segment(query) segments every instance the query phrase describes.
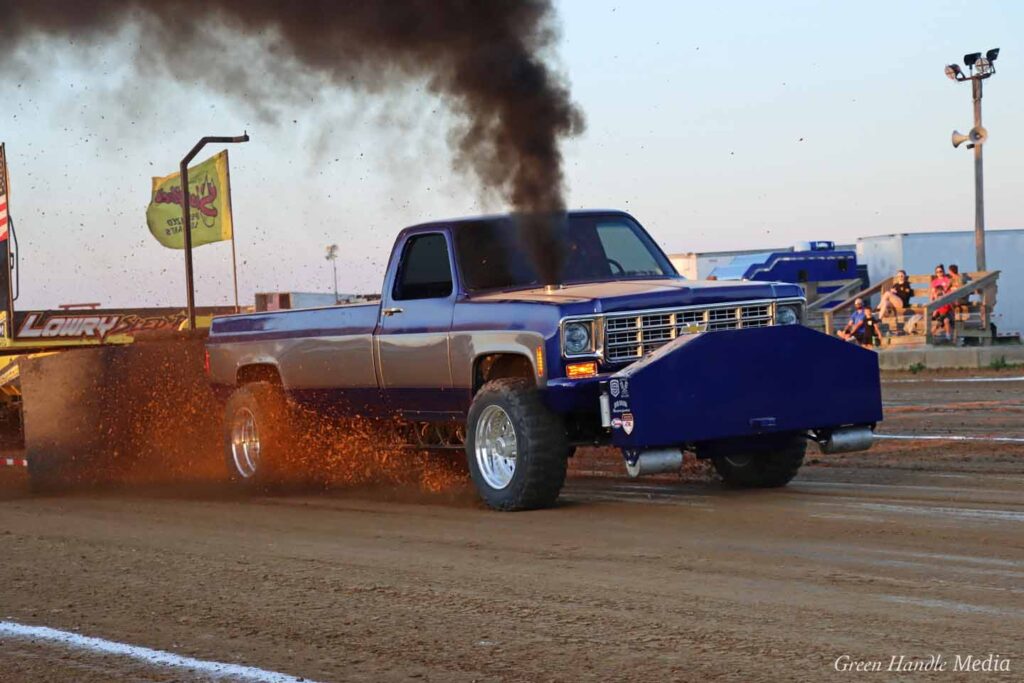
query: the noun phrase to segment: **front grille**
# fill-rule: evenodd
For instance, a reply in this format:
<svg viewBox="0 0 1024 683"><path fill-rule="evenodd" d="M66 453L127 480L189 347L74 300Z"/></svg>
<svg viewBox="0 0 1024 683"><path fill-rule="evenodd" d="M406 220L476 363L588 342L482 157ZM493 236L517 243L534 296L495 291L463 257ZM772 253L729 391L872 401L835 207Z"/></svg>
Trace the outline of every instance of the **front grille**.
<svg viewBox="0 0 1024 683"><path fill-rule="evenodd" d="M609 316L605 319L604 336L604 353L606 361L615 362L638 359L673 340L678 336L701 331L712 331L771 326L774 322L771 302L754 304L731 305L673 311L661 311L630 315Z"/></svg>

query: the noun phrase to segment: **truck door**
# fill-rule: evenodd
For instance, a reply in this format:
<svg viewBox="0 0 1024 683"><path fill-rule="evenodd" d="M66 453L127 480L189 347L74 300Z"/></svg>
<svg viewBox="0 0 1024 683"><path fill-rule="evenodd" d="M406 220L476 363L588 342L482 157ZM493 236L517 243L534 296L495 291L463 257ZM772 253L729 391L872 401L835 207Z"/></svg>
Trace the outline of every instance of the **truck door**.
<svg viewBox="0 0 1024 683"><path fill-rule="evenodd" d="M382 293L381 318L377 341L381 385L392 408L408 413L445 413L457 409L449 360L449 335L456 296L448 241L444 232L415 234L405 242L390 290Z"/></svg>

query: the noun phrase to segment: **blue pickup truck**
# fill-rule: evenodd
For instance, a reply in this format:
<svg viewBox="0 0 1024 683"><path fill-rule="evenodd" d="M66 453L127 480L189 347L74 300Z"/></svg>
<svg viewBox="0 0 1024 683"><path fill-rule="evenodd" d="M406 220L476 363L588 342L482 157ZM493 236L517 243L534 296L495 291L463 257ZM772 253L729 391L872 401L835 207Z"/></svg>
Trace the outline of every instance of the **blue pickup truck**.
<svg viewBox="0 0 1024 683"><path fill-rule="evenodd" d="M567 460L581 444L620 447L630 476L679 470L685 450L710 459L727 484L745 487L779 487L789 482L802 464L808 440L829 452L864 450L872 444L874 426L882 417L877 355L802 326L803 291L796 285L764 282L693 282L680 277L660 248L633 217L621 211L573 211L550 220L564 260L557 284L545 283L537 252L520 217L508 215L434 222L403 229L395 242L379 303L223 316L213 319L206 349L211 380L226 396L224 424L225 458L234 481L251 486L271 481L291 442L283 436L291 407L300 405L333 417L349 415L386 416L413 427L414 447L464 450L472 479L484 503L500 511L539 508L554 504L565 481Z"/></svg>

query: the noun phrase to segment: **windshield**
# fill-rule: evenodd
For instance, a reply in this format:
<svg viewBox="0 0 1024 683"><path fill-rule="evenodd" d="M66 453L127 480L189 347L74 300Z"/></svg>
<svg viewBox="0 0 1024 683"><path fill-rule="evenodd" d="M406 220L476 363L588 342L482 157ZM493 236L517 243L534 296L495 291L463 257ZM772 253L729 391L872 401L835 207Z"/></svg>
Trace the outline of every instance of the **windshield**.
<svg viewBox="0 0 1024 683"><path fill-rule="evenodd" d="M619 215L564 216L553 223L564 255L558 284L674 276L674 270L647 234L632 219ZM453 228L457 258L464 288L468 291L520 288L546 284L539 273L537 257L531 249L522 226L513 217L459 223Z"/></svg>

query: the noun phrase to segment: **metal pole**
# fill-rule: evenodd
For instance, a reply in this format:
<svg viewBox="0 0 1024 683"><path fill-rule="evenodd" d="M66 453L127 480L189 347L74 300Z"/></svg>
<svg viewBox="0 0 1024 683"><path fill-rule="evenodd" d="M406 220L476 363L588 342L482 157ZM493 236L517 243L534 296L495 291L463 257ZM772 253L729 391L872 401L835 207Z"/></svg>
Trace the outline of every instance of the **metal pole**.
<svg viewBox="0 0 1024 683"><path fill-rule="evenodd" d="M190 195L188 177L188 165L204 146L209 143L237 143L250 141L247 133L240 136L229 137L219 136L204 136L180 162L180 176L182 188L182 196L181 203L183 218L185 261L187 297L187 313L189 330L194 332L196 328L196 318L194 296L194 281L193 276Z"/></svg>
<svg viewBox="0 0 1024 683"><path fill-rule="evenodd" d="M231 249L235 313L240 313L238 289L237 268L234 217L231 196L230 167L230 163L228 163L226 169L228 195L226 199L232 222Z"/></svg>
<svg viewBox="0 0 1024 683"><path fill-rule="evenodd" d="M195 316L194 287L192 253L192 245L190 207L190 190L188 172L188 164L198 151L199 145L197 145L188 156L180 162L181 198L181 206L183 218L185 261L185 272L187 292L187 318L190 331L195 331L196 327Z"/></svg>
<svg viewBox="0 0 1024 683"><path fill-rule="evenodd" d="M333 271L334 277L334 284L335 304L339 303L338 290L337 270L336 265L336 258L332 260Z"/></svg>
<svg viewBox="0 0 1024 683"><path fill-rule="evenodd" d="M975 236L976 258L976 271L986 271L985 237L984 232L984 205L982 144L974 144L975 199ZM974 125L976 129L980 130L982 126L982 116L981 112L982 98L982 78L973 78L972 83L973 109L974 115Z"/></svg>

